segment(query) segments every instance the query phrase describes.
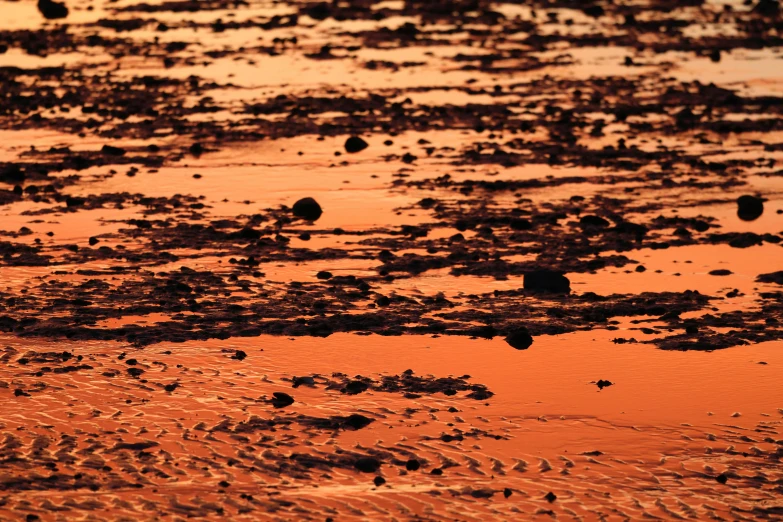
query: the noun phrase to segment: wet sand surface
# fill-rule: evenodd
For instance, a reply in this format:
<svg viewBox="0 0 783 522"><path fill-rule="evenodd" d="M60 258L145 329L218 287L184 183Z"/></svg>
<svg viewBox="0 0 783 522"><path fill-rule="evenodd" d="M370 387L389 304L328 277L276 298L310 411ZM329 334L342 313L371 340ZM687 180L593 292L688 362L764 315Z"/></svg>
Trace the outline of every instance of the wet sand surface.
<svg viewBox="0 0 783 522"><path fill-rule="evenodd" d="M182 520L193 517L235 520L783 520L783 118L783 9L778 1L395 1L117 0L69 1L67 14L54 1L0 1L0 520Z"/></svg>

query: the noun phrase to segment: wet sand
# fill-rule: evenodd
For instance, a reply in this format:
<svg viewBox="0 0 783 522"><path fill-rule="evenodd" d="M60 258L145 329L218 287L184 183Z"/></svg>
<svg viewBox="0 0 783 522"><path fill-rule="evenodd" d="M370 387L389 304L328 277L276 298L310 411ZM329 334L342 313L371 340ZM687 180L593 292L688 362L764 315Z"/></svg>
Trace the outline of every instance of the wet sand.
<svg viewBox="0 0 783 522"><path fill-rule="evenodd" d="M0 1L0 276L0 520L143 520L200 518L240 520L628 520L651 519L775 520L783 517L783 355L782 9L777 1L602 2L322 1L70 1L64 19L50 2Z"/></svg>

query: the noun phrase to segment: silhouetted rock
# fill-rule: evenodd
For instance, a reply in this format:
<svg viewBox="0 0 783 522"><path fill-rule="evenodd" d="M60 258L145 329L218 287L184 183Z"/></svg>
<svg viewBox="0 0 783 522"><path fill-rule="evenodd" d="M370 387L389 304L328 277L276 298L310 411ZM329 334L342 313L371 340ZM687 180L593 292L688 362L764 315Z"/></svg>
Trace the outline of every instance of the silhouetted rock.
<svg viewBox="0 0 783 522"><path fill-rule="evenodd" d="M235 359L241 361L245 359L247 356L246 352L245 352L241 350L237 350L233 356L230 358Z"/></svg>
<svg viewBox="0 0 783 522"><path fill-rule="evenodd" d="M420 467L420 463L415 459L411 459L407 461L406 465L406 469L409 471L415 471L419 469Z"/></svg>
<svg viewBox="0 0 783 522"><path fill-rule="evenodd" d="M602 380L597 381L596 385L601 389L611 386L615 384L610 381L601 379Z"/></svg>
<svg viewBox="0 0 783 522"><path fill-rule="evenodd" d="M310 221L315 221L320 218L323 212L320 206L313 198L308 197L298 200L293 206L293 213L296 217Z"/></svg>
<svg viewBox="0 0 783 522"><path fill-rule="evenodd" d="M599 216L591 215L584 215L580 220L580 225L584 227L607 227L611 224L609 221Z"/></svg>
<svg viewBox="0 0 783 522"><path fill-rule="evenodd" d="M523 350L529 348L533 343L533 339L526 327L520 327L507 335L504 340L512 347L518 350Z"/></svg>
<svg viewBox="0 0 783 522"><path fill-rule="evenodd" d="M373 481L376 487L380 487L382 485L386 483L386 481L383 477L379 476L376 476Z"/></svg>
<svg viewBox="0 0 783 522"><path fill-rule="evenodd" d="M379 460L375 458L371 457L362 457L357 459L354 465L357 470L364 473L374 473L379 469L381 464Z"/></svg>
<svg viewBox="0 0 783 522"><path fill-rule="evenodd" d="M347 429L358 430L363 428L374 422L373 419L367 417L359 414L352 414L344 419L343 426Z"/></svg>
<svg viewBox="0 0 783 522"><path fill-rule="evenodd" d="M772 273L759 275L756 280L757 282L764 283L772 283L776 284L783 285L783 271L779 271Z"/></svg>
<svg viewBox="0 0 783 522"><path fill-rule="evenodd" d="M717 269L709 272L709 275L718 276L728 276L733 274L733 272L727 269Z"/></svg>
<svg viewBox="0 0 783 522"><path fill-rule="evenodd" d="M344 387L341 391L344 393L351 395L355 395L361 393L365 391L369 388L369 385L363 382L359 381L349 381Z"/></svg>
<svg viewBox="0 0 783 522"><path fill-rule="evenodd" d="M763 200L759 197L744 195L737 199L738 209L737 213L739 218L744 221L753 221L759 218L763 214L764 210Z"/></svg>
<svg viewBox="0 0 783 522"><path fill-rule="evenodd" d="M535 292L566 294L571 292L569 279L560 272L545 270L539 270L525 274L523 286L526 291Z"/></svg>
<svg viewBox="0 0 783 522"><path fill-rule="evenodd" d="M509 488L505 488L503 492L505 498L509 498L512 494L513 493L511 489Z"/></svg>
<svg viewBox="0 0 783 522"><path fill-rule="evenodd" d="M759 14L763 16L775 16L781 13L781 8L779 0L759 0L759 2L752 8L752 12Z"/></svg>
<svg viewBox="0 0 783 522"><path fill-rule="evenodd" d="M276 408L283 408L289 406L295 402L294 398L286 393L280 392L274 392L272 400L270 401L272 405Z"/></svg>
<svg viewBox="0 0 783 522"><path fill-rule="evenodd" d="M126 154L126 150L122 148L113 146L107 144L102 147L101 152L104 154L112 156L122 156Z"/></svg>
<svg viewBox="0 0 783 522"><path fill-rule="evenodd" d="M328 280L332 278L333 277L332 273L331 273L327 271L320 271L316 274L316 278L320 280Z"/></svg>
<svg viewBox="0 0 783 522"><path fill-rule="evenodd" d="M716 477L716 481L721 484L726 484L728 480L728 479L727 475L723 474L721 474Z"/></svg>
<svg viewBox="0 0 783 522"><path fill-rule="evenodd" d="M45 18L50 20L66 18L70 12L64 3L51 0L38 0L37 8Z"/></svg>
<svg viewBox="0 0 783 522"><path fill-rule="evenodd" d="M554 493L550 491L544 498L549 502L551 503L555 501L557 498L557 497Z"/></svg>
<svg viewBox="0 0 783 522"><path fill-rule="evenodd" d="M368 143L361 138L356 136L351 136L353 137L349 137L345 143L345 148L346 152L351 153L357 153L362 151L369 147Z"/></svg>

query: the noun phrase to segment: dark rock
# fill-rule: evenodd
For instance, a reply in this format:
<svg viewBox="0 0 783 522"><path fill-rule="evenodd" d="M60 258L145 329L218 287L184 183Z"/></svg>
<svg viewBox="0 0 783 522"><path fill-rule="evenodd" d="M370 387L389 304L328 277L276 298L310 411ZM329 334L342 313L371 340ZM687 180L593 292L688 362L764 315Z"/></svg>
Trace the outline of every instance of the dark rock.
<svg viewBox="0 0 783 522"><path fill-rule="evenodd" d="M369 388L369 385L363 382L359 381L349 381L341 391L344 393L351 395L355 395L361 393L365 391Z"/></svg>
<svg viewBox="0 0 783 522"><path fill-rule="evenodd" d="M563 273L549 270L539 270L531 272L525 274L523 286L526 291L535 292L566 294L571 292L569 279L565 277Z"/></svg>
<svg viewBox="0 0 783 522"><path fill-rule="evenodd" d="M635 272L640 273L646 272L647 268L643 265L639 265L635 268Z"/></svg>
<svg viewBox="0 0 783 522"><path fill-rule="evenodd" d="M512 494L513 493L511 489L509 488L505 488L503 492L505 498L509 498Z"/></svg>
<svg viewBox="0 0 783 522"><path fill-rule="evenodd" d="M738 211L737 216L744 221L753 221L759 218L763 214L764 210L763 199L754 196L744 195L737 199Z"/></svg>
<svg viewBox="0 0 783 522"><path fill-rule="evenodd" d="M415 471L419 469L420 467L420 463L415 459L411 459L407 461L406 465L406 469L409 471Z"/></svg>
<svg viewBox="0 0 783 522"><path fill-rule="evenodd" d="M104 145L101 150L102 153L107 155L114 156L122 156L126 154L126 150L122 148L109 145Z"/></svg>
<svg viewBox="0 0 783 522"><path fill-rule="evenodd" d="M241 350L236 350L235 354L230 358L241 361L247 358L247 353Z"/></svg>
<svg viewBox="0 0 783 522"><path fill-rule="evenodd" d="M319 271L316 275L317 279L322 280L328 280L332 278L333 276L330 272L326 271Z"/></svg>
<svg viewBox="0 0 783 522"><path fill-rule="evenodd" d="M585 215L580 220L580 225L584 227L608 227L611 223L607 220L598 216L592 215Z"/></svg>
<svg viewBox="0 0 783 522"><path fill-rule="evenodd" d="M472 490L470 495L475 498L483 498L485 499L490 498L494 495L495 491L491 489L487 488L480 488L482 489Z"/></svg>
<svg viewBox="0 0 783 522"><path fill-rule="evenodd" d="M292 380L292 388L296 388L303 385L314 387L315 383L314 378L310 376L300 377L295 376Z"/></svg>
<svg viewBox="0 0 783 522"><path fill-rule="evenodd" d="M756 282L763 283L772 283L780 285L783 285L783 271L779 271L772 273L759 275L756 279Z"/></svg>
<svg viewBox="0 0 783 522"><path fill-rule="evenodd" d="M352 414L344 419L343 426L352 430L358 430L363 428L374 422L374 420L365 416L358 414Z"/></svg>
<svg viewBox="0 0 783 522"><path fill-rule="evenodd" d="M380 476L376 476L373 481L376 487L379 487L386 483L386 480L382 477Z"/></svg>
<svg viewBox="0 0 783 522"><path fill-rule="evenodd" d="M345 143L345 148L346 152L351 153L357 153L362 151L369 147L368 143L361 138L356 136L352 136L347 139Z"/></svg>
<svg viewBox="0 0 783 522"><path fill-rule="evenodd" d="M512 347L518 350L524 350L530 347L533 343L533 339L526 327L521 327L509 333L505 338L505 341Z"/></svg>
<svg viewBox="0 0 783 522"><path fill-rule="evenodd" d="M295 402L294 398L286 393L280 392L274 392L273 397L270 402L276 408L283 408L289 406Z"/></svg>
<svg viewBox="0 0 783 522"><path fill-rule="evenodd" d="M601 389L611 386L615 384L610 381L601 379L603 380L601 380L597 381L596 385Z"/></svg>
<svg viewBox="0 0 783 522"><path fill-rule="evenodd" d="M759 0L759 2L752 8L752 12L763 16L767 16L771 17L776 16L781 13L781 8L779 0Z"/></svg>
<svg viewBox="0 0 783 522"><path fill-rule="evenodd" d="M357 470L364 473L374 473L380 468L381 464L379 460L375 458L371 457L362 457L357 459L354 465Z"/></svg>
<svg viewBox="0 0 783 522"><path fill-rule="evenodd" d="M733 272L729 270L725 269L717 269L709 272L709 275L718 276L728 276L733 274Z"/></svg>
<svg viewBox="0 0 783 522"><path fill-rule="evenodd" d="M557 497L554 493L550 491L544 498L549 502L551 503L555 501L557 498Z"/></svg>
<svg viewBox="0 0 783 522"><path fill-rule="evenodd" d="M313 198L308 197L298 200L293 206L293 213L296 217L310 221L315 221L320 218L323 212L320 206Z"/></svg>
<svg viewBox="0 0 783 522"><path fill-rule="evenodd" d="M432 475L438 476L442 476L443 474L443 470L440 468L434 468L436 469L432 469L430 473Z"/></svg>
<svg viewBox="0 0 783 522"><path fill-rule="evenodd" d="M179 384L175 382L175 383L168 384L164 386L164 388L166 392L172 392L176 390L180 385Z"/></svg>
<svg viewBox="0 0 783 522"><path fill-rule="evenodd" d="M66 18L69 13L67 6L62 2L57 2L53 0L38 0L37 6L41 14L47 19L52 20Z"/></svg>
<svg viewBox="0 0 783 522"><path fill-rule="evenodd" d="M723 474L721 474L716 477L716 481L721 484L725 484L728 482L728 478L727 475Z"/></svg>

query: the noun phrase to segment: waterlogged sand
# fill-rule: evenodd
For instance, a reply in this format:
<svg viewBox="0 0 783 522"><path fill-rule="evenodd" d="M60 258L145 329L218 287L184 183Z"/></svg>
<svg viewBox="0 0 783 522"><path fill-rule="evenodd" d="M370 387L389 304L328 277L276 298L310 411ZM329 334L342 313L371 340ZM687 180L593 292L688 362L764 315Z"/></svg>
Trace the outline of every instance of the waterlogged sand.
<svg viewBox="0 0 783 522"><path fill-rule="evenodd" d="M1 520L528 520L775 520L783 518L783 261L781 10L776 1L636 2L453 2L97 0L68 2L68 18L45 22L33 1L0 1L0 498ZM308 221L294 203L314 197L323 212ZM368 146L355 153L346 140L353 135Z"/></svg>

